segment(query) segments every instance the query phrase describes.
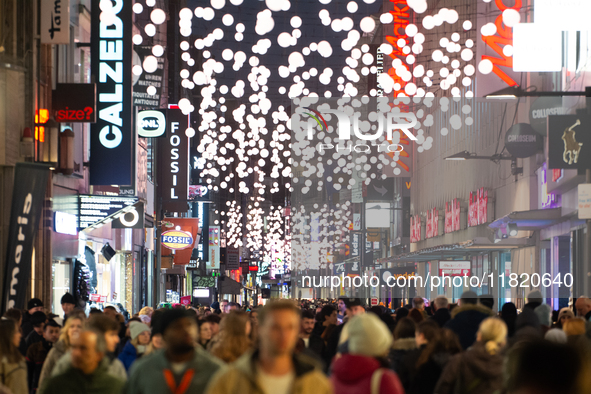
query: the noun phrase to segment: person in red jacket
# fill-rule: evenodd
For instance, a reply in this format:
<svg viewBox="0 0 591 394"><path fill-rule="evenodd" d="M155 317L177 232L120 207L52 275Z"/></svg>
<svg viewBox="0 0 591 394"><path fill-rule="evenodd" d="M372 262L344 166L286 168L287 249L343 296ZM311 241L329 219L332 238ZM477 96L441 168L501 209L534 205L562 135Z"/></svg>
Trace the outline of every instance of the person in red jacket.
<svg viewBox="0 0 591 394"><path fill-rule="evenodd" d="M348 353L336 358L332 365L331 379L335 393L344 394L404 394L404 390L397 375L389 369L386 357L392 345L393 337L385 323L372 313L354 316L345 327Z"/></svg>

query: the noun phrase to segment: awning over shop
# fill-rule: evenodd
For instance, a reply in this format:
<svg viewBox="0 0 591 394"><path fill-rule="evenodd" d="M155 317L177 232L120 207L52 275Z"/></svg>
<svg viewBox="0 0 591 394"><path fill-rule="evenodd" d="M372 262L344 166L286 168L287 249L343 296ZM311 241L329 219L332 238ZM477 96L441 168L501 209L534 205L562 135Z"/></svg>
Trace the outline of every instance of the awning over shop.
<svg viewBox="0 0 591 394"><path fill-rule="evenodd" d="M545 228L557 223L562 220L562 208L551 208L549 209L543 209L524 211L513 212L498 219L489 224L489 228L496 229L505 228L510 224L515 224L518 231L533 231Z"/></svg>
<svg viewBox="0 0 591 394"><path fill-rule="evenodd" d="M468 254L489 251L514 249L533 245L533 240L525 238L508 238L504 239L500 242L495 243L488 238L484 237L477 237L464 242L436 246L419 250L394 257L386 261L382 260L382 263L390 262L394 263L401 262L416 262L438 260L442 260L452 258L462 258Z"/></svg>
<svg viewBox="0 0 591 394"><path fill-rule="evenodd" d="M223 277L223 279L222 280L218 280L218 284L220 285L220 293L222 294L226 294L239 295L241 290L243 286L238 282L228 277Z"/></svg>

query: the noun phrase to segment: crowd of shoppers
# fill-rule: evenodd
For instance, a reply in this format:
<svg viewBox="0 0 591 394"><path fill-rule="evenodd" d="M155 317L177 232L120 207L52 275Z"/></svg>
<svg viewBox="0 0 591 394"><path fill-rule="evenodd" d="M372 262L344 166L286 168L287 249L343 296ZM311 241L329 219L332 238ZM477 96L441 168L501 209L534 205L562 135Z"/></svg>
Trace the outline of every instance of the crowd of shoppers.
<svg viewBox="0 0 591 394"><path fill-rule="evenodd" d="M112 306L86 314L72 307L66 295L63 300L67 311L64 318L44 312L42 300L32 299L26 311L8 310L0 321L1 393L16 394L93 393L150 394L202 394L250 393L257 394L319 393L368 394L428 394L509 393L579 394L591 392L591 343L590 334L591 300L579 297L572 309L564 308L554 314L538 292L531 292L520 312L512 302L495 309L492 297L465 292L455 306L443 294L430 301L417 297L406 307L394 311L383 307L366 308L361 299L349 298L312 303L308 301L278 300L268 302L266 306L248 310L233 302L216 303L211 307L154 309L147 307L127 320Z"/></svg>

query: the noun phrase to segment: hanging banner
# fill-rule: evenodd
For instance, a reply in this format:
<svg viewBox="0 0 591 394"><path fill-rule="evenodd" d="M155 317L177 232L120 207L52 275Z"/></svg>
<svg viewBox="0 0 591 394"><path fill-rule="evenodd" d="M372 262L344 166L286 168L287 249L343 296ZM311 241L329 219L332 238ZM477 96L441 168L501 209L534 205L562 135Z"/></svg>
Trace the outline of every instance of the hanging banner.
<svg viewBox="0 0 591 394"><path fill-rule="evenodd" d="M34 248L34 240L38 227L38 223L43 209L49 171L47 167L43 165L24 163L16 163L14 175L14 185L11 208L10 223L8 228L7 253L4 289L3 312L9 308L25 309L26 303L27 290L30 285L30 277L32 253Z"/></svg>
<svg viewBox="0 0 591 394"><path fill-rule="evenodd" d="M163 238L159 241L169 241L168 238L164 240L164 234L172 230L176 230L178 232L187 233L191 238L191 242L182 249L173 250L170 246L165 243L162 244L161 253L161 257L173 257L174 265L189 265L194 249L199 241L198 231L199 233L199 222L198 218L183 218L165 217L162 222L163 226L162 225ZM176 239L169 239L174 243L177 245L184 240Z"/></svg>
<svg viewBox="0 0 591 394"><path fill-rule="evenodd" d="M42 0L40 3L40 9L39 13L41 33L41 43L46 44L70 44L70 0Z"/></svg>
<svg viewBox="0 0 591 394"><path fill-rule="evenodd" d="M159 165L159 179L158 184L161 189L162 201L163 210L170 212L186 212L188 208L189 174L189 139L184 132L189 126L189 116L183 115L180 109L168 109L166 119L166 137L158 139Z"/></svg>
<svg viewBox="0 0 591 394"><path fill-rule="evenodd" d="M236 270L240 269L240 263L239 248L227 246L226 259L226 269L229 270Z"/></svg>
<svg viewBox="0 0 591 394"><path fill-rule="evenodd" d="M160 101L162 90L164 71L164 67L165 55L157 57L153 55L153 46L134 46L134 65L142 65L149 56L148 61L156 59L157 67L155 71L151 73L146 72L142 67L142 73L138 76L134 75L133 92L133 105L145 108L151 108L156 109L160 107Z"/></svg>
<svg viewBox="0 0 591 394"><path fill-rule="evenodd" d="M220 269L220 226L209 226L209 259L206 265L207 269Z"/></svg>
<svg viewBox="0 0 591 394"><path fill-rule="evenodd" d="M135 153L133 149L132 104L132 0L118 0L109 11L109 15L102 15L99 5L100 1L92 1L91 48L91 74L97 85L97 121L91 126L90 185L107 185L134 186L132 165L135 161Z"/></svg>

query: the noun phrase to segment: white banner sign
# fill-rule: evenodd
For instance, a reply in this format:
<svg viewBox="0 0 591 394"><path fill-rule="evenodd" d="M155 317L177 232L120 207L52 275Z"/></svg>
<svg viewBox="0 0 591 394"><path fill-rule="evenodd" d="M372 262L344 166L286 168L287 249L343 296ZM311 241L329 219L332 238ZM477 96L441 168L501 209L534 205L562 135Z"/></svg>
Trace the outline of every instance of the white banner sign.
<svg viewBox="0 0 591 394"><path fill-rule="evenodd" d="M41 0L40 19L41 17L41 42L45 44L70 44L70 0Z"/></svg>
<svg viewBox="0 0 591 394"><path fill-rule="evenodd" d="M591 219L591 184L578 184L578 219Z"/></svg>

